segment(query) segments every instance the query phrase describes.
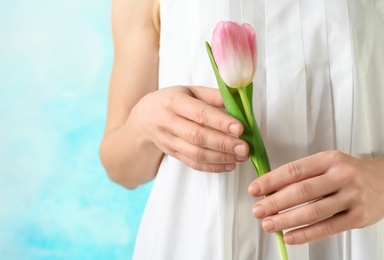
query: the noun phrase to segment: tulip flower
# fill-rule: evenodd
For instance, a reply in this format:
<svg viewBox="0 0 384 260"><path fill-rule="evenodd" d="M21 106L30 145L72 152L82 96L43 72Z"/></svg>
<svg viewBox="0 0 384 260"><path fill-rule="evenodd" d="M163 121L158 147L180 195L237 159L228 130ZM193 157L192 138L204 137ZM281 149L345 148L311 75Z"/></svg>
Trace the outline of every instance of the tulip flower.
<svg viewBox="0 0 384 260"><path fill-rule="evenodd" d="M260 131L254 116L252 103L253 81L256 71L257 55L256 38L256 34L253 28L247 24L240 24L232 22L219 22L213 33L212 42L212 46L206 41L206 47L219 87L227 112L234 117L241 121L244 127L244 131L240 138L244 140L249 144L250 150L250 158L258 176L265 174L271 170L269 160ZM281 260L289 259L284 241L282 232L276 232L276 239Z"/></svg>
<svg viewBox="0 0 384 260"><path fill-rule="evenodd" d="M213 33L212 42L212 52L222 78L227 85L232 88L238 88L247 86L248 84L252 82L256 71L256 61L257 57L256 44L256 35L254 29L248 24L240 24L233 22L219 22Z"/></svg>

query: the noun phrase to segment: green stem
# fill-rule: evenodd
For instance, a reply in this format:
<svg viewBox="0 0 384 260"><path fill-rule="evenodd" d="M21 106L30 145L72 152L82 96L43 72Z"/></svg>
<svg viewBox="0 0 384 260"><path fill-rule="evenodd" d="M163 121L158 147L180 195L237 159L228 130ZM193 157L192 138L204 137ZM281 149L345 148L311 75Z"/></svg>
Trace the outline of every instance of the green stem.
<svg viewBox="0 0 384 260"><path fill-rule="evenodd" d="M206 41L206 46L210 61L214 70L225 105L229 114L237 118L243 123L245 130L241 138L248 142L250 149L250 157L258 176L260 176L270 171L270 165L267 153L258 127L253 114L252 101L247 98L252 96L252 93L248 97L246 88L248 88L250 94L254 85L250 84L246 87L240 88L238 90L245 115L245 118L238 102L238 97L233 95L234 91L230 91L228 87L222 79L218 70L217 65L212 54L211 46ZM288 256L285 243L284 242L282 232L276 232L275 234L279 252L280 260L288 260ZM244 126L246 122L248 126Z"/></svg>
<svg viewBox="0 0 384 260"><path fill-rule="evenodd" d="M285 242L284 243L283 236L283 232L281 231L279 232L275 232L276 243L277 243L279 253L280 257L280 260L288 260L288 255Z"/></svg>
<svg viewBox="0 0 384 260"><path fill-rule="evenodd" d="M269 160L267 156L266 158L267 162L264 160L265 158L256 157L258 156L254 154L249 156L254 166L257 171L259 176L261 176L269 172L270 171ZM284 243L283 237L283 233L284 232L280 231L279 232L275 232L275 237L278 248L280 259L281 260L288 260L288 255L285 242ZM265 195L265 198L266 197L274 193Z"/></svg>
<svg viewBox="0 0 384 260"><path fill-rule="evenodd" d="M245 117L253 136L253 139L250 152L250 157L257 172L258 176L260 176L270 171L270 166L269 161L261 135L261 134L254 117L252 107L252 100L249 100L246 89L246 87L241 87L243 88L238 88L238 90L243 108L245 113Z"/></svg>
<svg viewBox="0 0 384 260"><path fill-rule="evenodd" d="M238 89L243 106L245 113L246 119L250 128L253 129L254 129L254 120L251 106L250 105L251 103L248 98L245 87L240 87L242 88L238 88Z"/></svg>
<svg viewBox="0 0 384 260"><path fill-rule="evenodd" d="M238 89L243 106L245 114L245 116L249 126L253 132L256 139L256 144L250 155L251 160L259 176L263 175L267 173L271 170L268 155L267 155L260 131L255 121L251 105L252 104L248 98L245 87ZM275 236L280 258L280 260L288 260L288 256L287 252L286 245L283 239L283 232L281 231L279 232L275 232Z"/></svg>
<svg viewBox="0 0 384 260"><path fill-rule="evenodd" d="M250 158L258 174L258 176L261 176L267 173L271 170L268 156L265 150L264 144L262 141L258 126L257 125L253 128L254 134L254 138L255 136L257 141L258 139L258 145L255 147L259 150L255 151L254 151L250 154ZM280 259L281 260L288 260L288 255L285 242L284 241L283 237L283 233L284 232L280 231L279 232L275 232L275 237L278 248ZM265 198L266 197L274 193L265 195Z"/></svg>
<svg viewBox="0 0 384 260"><path fill-rule="evenodd" d="M257 153L256 152L252 152L250 155L250 158L256 170L259 177L267 173L271 170L270 167L269 163L264 160L266 157L266 155L265 154L261 152ZM263 149L261 148L259 147L259 149ZM267 159L268 161L268 158Z"/></svg>

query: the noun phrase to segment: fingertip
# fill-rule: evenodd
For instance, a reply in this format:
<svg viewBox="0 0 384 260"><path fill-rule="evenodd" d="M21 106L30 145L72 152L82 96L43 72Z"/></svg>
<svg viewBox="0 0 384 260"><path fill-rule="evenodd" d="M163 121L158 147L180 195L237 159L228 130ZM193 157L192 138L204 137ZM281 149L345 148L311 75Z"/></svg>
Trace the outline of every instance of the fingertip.
<svg viewBox="0 0 384 260"><path fill-rule="evenodd" d="M292 234L288 233L284 235L284 239L283 237L285 243L291 245L293 245L295 242L295 238Z"/></svg>
<svg viewBox="0 0 384 260"><path fill-rule="evenodd" d="M275 224L273 220L269 219L264 219L262 222L262 227L264 230L265 231L270 233L274 231L275 229Z"/></svg>
<svg viewBox="0 0 384 260"><path fill-rule="evenodd" d="M249 152L247 148L248 148L247 145L243 144L240 144L236 145L233 149L234 153L239 156L246 157L248 156L248 152Z"/></svg>
<svg viewBox="0 0 384 260"><path fill-rule="evenodd" d="M233 135L238 136L242 135L244 130L243 125L239 122L232 122L234 123L230 123L228 129L229 133Z"/></svg>
<svg viewBox="0 0 384 260"><path fill-rule="evenodd" d="M233 123L229 125L229 132L234 135L238 136L241 135L242 129L241 125L236 123Z"/></svg>
<svg viewBox="0 0 384 260"><path fill-rule="evenodd" d="M225 171L228 172L232 171L236 168L236 164L229 164L225 166Z"/></svg>
<svg viewBox="0 0 384 260"><path fill-rule="evenodd" d="M258 182L254 182L250 184L248 190L249 194L255 197L258 196L261 191L261 187L259 183Z"/></svg>

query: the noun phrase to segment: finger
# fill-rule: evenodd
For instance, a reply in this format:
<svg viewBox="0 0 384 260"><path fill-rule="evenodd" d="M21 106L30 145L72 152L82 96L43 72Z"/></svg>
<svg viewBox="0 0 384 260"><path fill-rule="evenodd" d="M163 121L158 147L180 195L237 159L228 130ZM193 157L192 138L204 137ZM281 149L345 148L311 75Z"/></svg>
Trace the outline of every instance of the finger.
<svg viewBox="0 0 384 260"><path fill-rule="evenodd" d="M214 151L218 151L226 153L235 154L243 161L248 158L249 148L246 142L238 138L231 136L225 134L216 130L205 127L188 120L178 118L174 118L173 123L172 122L173 127L170 129L171 133L192 144L198 147L203 147Z"/></svg>
<svg viewBox="0 0 384 260"><path fill-rule="evenodd" d="M190 92L191 96L192 96L212 106L219 108L224 108L224 103L221 95L219 89L209 88L210 87L196 86L191 86L187 88Z"/></svg>
<svg viewBox="0 0 384 260"><path fill-rule="evenodd" d="M289 185L312 177L322 174L330 168L331 164L330 153L322 152L296 161L282 166L256 179L250 184L248 192L253 196L261 196L266 195Z"/></svg>
<svg viewBox="0 0 384 260"><path fill-rule="evenodd" d="M234 170L236 167L236 159L234 155L228 154L221 154L210 151L202 148L195 150L196 148L176 136L169 137L169 142L171 145L166 149L166 153L181 161L188 166L196 170L208 172L226 172Z"/></svg>
<svg viewBox="0 0 384 260"><path fill-rule="evenodd" d="M175 158L181 161L188 166L196 170L206 172L217 173L221 173L233 171L236 167L235 163L218 164L212 163L203 163L194 161L180 153L179 153L175 155Z"/></svg>
<svg viewBox="0 0 384 260"><path fill-rule="evenodd" d="M284 240L287 244L294 245L302 244L328 237L335 234L348 230L354 227L350 223L354 220L347 221L346 217L350 212L342 212L330 218L329 218L315 224L287 232L284 236Z"/></svg>
<svg viewBox="0 0 384 260"><path fill-rule="evenodd" d="M189 159L198 163L208 163L221 164L234 163L238 161L246 161L249 157L239 157L231 153L227 153L215 151L201 147L196 146L189 143L179 138L175 138L171 146L173 151L172 155L176 156L179 154L181 154Z"/></svg>
<svg viewBox="0 0 384 260"><path fill-rule="evenodd" d="M256 218L262 218L266 216L277 214L282 211L301 204L312 201L319 198L328 196L328 195L337 191L338 189L338 176L327 176L321 175L313 178L302 181L298 183L293 184L257 202L253 208L253 212Z"/></svg>
<svg viewBox="0 0 384 260"><path fill-rule="evenodd" d="M294 228L305 225L310 225L321 221L331 217L334 215L347 209L347 203L344 201L339 199L339 196L329 196L311 203L307 204L301 206L285 212L263 219L262 226L265 231L270 232L281 231L281 230Z"/></svg>
<svg viewBox="0 0 384 260"><path fill-rule="evenodd" d="M241 123L235 118L230 116L219 109L212 106L203 101L192 97L188 95L181 95L176 99L172 99L172 103L170 105L173 112L183 117L202 125L210 127L219 130L223 132L232 134L237 136L241 135L243 131L243 127Z"/></svg>

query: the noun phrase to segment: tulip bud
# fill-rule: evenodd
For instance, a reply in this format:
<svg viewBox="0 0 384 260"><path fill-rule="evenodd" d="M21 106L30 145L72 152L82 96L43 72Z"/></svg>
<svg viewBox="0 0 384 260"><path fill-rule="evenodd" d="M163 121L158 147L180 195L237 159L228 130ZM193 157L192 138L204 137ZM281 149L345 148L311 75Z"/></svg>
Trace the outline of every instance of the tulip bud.
<svg viewBox="0 0 384 260"><path fill-rule="evenodd" d="M223 81L230 87L235 88L239 88L247 86L248 84L252 82L256 71L257 59L256 33L250 24L241 24L229 21L227 22L219 22L214 30L211 43L212 47L212 53Z"/></svg>

